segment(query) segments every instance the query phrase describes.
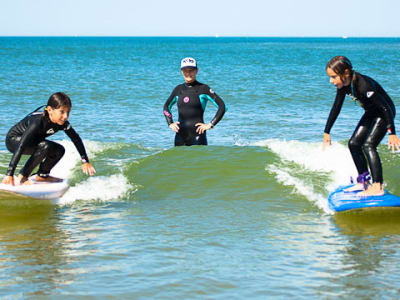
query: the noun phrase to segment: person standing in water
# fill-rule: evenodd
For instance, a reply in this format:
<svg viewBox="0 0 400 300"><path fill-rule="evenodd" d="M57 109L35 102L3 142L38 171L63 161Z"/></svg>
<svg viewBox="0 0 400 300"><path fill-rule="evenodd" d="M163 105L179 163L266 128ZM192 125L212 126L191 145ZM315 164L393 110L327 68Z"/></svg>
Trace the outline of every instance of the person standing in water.
<svg viewBox="0 0 400 300"><path fill-rule="evenodd" d="M212 129L222 118L226 110L225 102L207 85L201 83L196 80L196 76L198 72L197 62L194 58L188 57L181 60L181 70L185 83L176 86L167 100L164 105L163 112L169 127L176 133L175 138L175 146L207 145L206 131ZM203 118L204 112L208 101L218 107L216 114L209 124L205 124ZM175 123L172 118L171 107L177 103L179 118Z"/></svg>
<svg viewBox="0 0 400 300"><path fill-rule="evenodd" d="M55 142L45 139L58 131L63 130L73 142L81 157L82 163L82 169L85 174L94 175L95 171L94 167L90 164L82 140L72 127L68 121L70 111L72 106L70 98L63 92L58 92L51 95L46 106L44 111L39 111L40 107L28 115L9 130L6 139L6 146L13 155L6 174L1 183L14 185L14 173L18 163L22 155L30 155L24 166L20 171L18 176L19 184L32 184L32 182L28 179L35 167L40 165L35 180L41 182L58 182L63 180L49 175L51 170L64 155L65 151L63 146Z"/></svg>
<svg viewBox="0 0 400 300"><path fill-rule="evenodd" d="M358 102L365 112L355 129L348 143L351 154L359 175L357 179L357 184L347 191L354 191L361 190L357 195L364 196L384 195L383 185L383 175L381 162L377 151L377 147L386 134L389 133L388 142L388 148L394 152L395 148L399 150L400 141L396 134L395 130L394 119L396 111L392 100L380 85L376 81L369 77L354 71L350 60L344 56L336 56L329 61L326 67L326 72L330 79L330 81L337 89L335 101L331 110L325 127L323 141L323 150L327 144L331 145L330 131L341 110L346 95L349 95L354 101ZM369 169L372 177L372 184L368 185L367 189L363 191L364 187L364 183L369 183Z"/></svg>

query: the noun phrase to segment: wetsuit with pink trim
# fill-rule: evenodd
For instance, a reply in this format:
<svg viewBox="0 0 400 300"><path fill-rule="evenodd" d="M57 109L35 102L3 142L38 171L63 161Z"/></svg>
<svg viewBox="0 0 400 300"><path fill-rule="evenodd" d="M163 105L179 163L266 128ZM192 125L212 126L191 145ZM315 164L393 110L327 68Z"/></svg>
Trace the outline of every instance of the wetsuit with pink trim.
<svg viewBox="0 0 400 300"><path fill-rule="evenodd" d="M174 104L177 104L178 111L179 130L175 137L175 146L189 145L207 145L206 133L200 134L196 132L196 123L204 123L203 115L208 101L219 108L210 123L213 128L221 120L226 110L225 102L207 85L196 81L190 84L185 83L177 86L173 91L167 100L164 105L164 115L169 126L174 122L172 116L171 109Z"/></svg>

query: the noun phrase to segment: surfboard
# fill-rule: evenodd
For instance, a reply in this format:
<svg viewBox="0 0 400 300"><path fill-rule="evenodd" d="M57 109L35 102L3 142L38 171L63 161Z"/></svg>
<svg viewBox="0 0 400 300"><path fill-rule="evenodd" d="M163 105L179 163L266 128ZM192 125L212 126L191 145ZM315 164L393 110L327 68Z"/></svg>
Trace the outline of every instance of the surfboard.
<svg viewBox="0 0 400 300"><path fill-rule="evenodd" d="M397 196L390 193L386 190L384 190L384 195L380 196L360 196L356 195L360 192L360 190L352 192L345 192L344 190L354 185L349 185L340 187L330 194L328 198L328 202L331 209L338 212L356 209L364 209L376 207L400 207L400 197Z"/></svg>
<svg viewBox="0 0 400 300"><path fill-rule="evenodd" d="M68 180L64 179L62 182L48 183L39 182L35 181L35 179L31 177L30 180L34 183L31 185L10 185L0 184L0 199L25 199L30 198L42 200L52 200L60 198L67 191L69 187Z"/></svg>

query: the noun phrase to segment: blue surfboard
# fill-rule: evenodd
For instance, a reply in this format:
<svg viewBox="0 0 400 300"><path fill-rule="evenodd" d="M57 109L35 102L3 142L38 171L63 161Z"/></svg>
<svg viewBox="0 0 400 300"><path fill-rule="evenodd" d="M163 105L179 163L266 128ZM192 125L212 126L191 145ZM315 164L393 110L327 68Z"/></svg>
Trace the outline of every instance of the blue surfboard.
<svg viewBox="0 0 400 300"><path fill-rule="evenodd" d="M345 192L344 190L354 185L349 185L340 187L329 195L328 200L329 205L331 209L337 212L345 211L355 209L362 209L374 207L400 207L400 197L392 194L385 190L384 195L380 196L357 196L360 190L352 192Z"/></svg>

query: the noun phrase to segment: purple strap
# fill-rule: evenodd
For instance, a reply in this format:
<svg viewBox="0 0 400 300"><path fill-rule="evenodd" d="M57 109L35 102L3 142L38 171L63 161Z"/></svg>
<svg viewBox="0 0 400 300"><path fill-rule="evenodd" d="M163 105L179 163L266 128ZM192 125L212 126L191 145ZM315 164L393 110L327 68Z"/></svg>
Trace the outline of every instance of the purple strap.
<svg viewBox="0 0 400 300"><path fill-rule="evenodd" d="M357 183L362 183L364 187L364 190L366 190L370 179L371 179L370 175L368 171L366 171L358 176L356 180L357 180ZM354 184L354 181L352 176L351 175L350 180L351 184Z"/></svg>
<svg viewBox="0 0 400 300"><path fill-rule="evenodd" d="M362 183L364 187L364 190L366 190L370 179L371 179L370 175L368 171L365 172L361 174L357 177L357 181L358 183Z"/></svg>

